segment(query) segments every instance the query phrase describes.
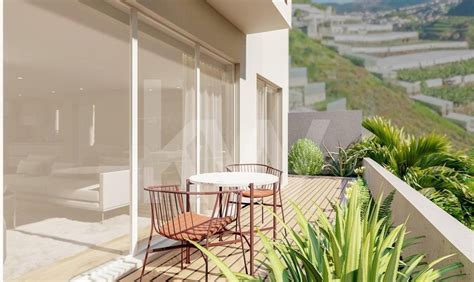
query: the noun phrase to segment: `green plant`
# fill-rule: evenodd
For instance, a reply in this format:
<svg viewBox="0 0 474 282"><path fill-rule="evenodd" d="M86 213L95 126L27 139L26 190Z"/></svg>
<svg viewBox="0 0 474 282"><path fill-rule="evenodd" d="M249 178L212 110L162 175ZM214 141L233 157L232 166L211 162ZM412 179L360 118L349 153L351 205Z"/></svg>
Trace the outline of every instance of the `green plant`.
<svg viewBox="0 0 474 282"><path fill-rule="evenodd" d="M361 213L361 218L365 217L365 216L368 211L369 205L372 200L370 192L363 178L358 177L358 178L354 180L349 183L348 184L345 190L345 198L346 200L350 199L352 193L358 192L359 193L359 197Z"/></svg>
<svg viewBox="0 0 474 282"><path fill-rule="evenodd" d="M344 177L350 177L355 175L355 169L357 168L358 160L357 156L353 154L348 153L342 146L338 146L338 152L330 152L327 147L325 147L326 153L327 151L328 160L324 167L326 171L329 175Z"/></svg>
<svg viewBox="0 0 474 282"><path fill-rule="evenodd" d="M449 78L455 76L462 75L466 75L474 73L474 59L469 59L469 60L427 67L423 68L409 69L405 69L397 71L397 76L399 80L414 82L415 81L421 81L429 79L442 78Z"/></svg>
<svg viewBox="0 0 474 282"><path fill-rule="evenodd" d="M373 203L371 195L367 185L363 178L359 177L349 183L345 190L345 195L346 199L349 199L351 194L355 191L359 192L360 197L361 217L365 217L366 213L369 212L369 206ZM391 222L391 216L392 214L391 209L391 205L393 201L395 193L393 189L383 201L380 207L379 214L379 219L385 219L385 223L388 224Z"/></svg>
<svg viewBox="0 0 474 282"><path fill-rule="evenodd" d="M296 143L292 145L289 155L288 160L290 172L300 175L316 175L320 173L322 169L323 165L323 155L321 151L316 144L312 141L308 139L299 139Z"/></svg>
<svg viewBox="0 0 474 282"><path fill-rule="evenodd" d="M417 137L407 134L403 130L392 125L389 121L379 117L373 117L363 121L363 126L374 135L352 146L351 150L363 152L360 157L368 156L384 166L411 186L421 192L430 199L436 199L435 203L468 227L473 229L474 191L472 185L473 177L472 168L473 164L471 159L460 153L451 152L449 142L444 136L433 134ZM435 194L428 192L427 188L431 188L439 192Z"/></svg>
<svg viewBox="0 0 474 282"><path fill-rule="evenodd" d="M435 268L436 264L451 256L446 256L427 264L423 262L425 255L417 254L404 258L404 251L419 238L412 238L406 239L406 225L402 224L392 228L386 223L385 218L380 218L382 196L376 203L370 202L369 212L364 215L361 214L361 204L360 193L352 193L346 206L335 204L334 207L336 216L333 222L319 209L316 222L306 218L298 206L292 204L297 220L298 228L291 228L279 220L289 234L289 238L285 238L280 242L273 242L262 233L258 233L262 241L265 251L265 259L263 263L267 270L269 281L413 281L433 281L445 277L454 270L463 266L459 263L453 263L440 268ZM194 243L197 248L207 255L214 262L229 281L262 281L261 279L240 273L235 273L217 257L198 244Z"/></svg>

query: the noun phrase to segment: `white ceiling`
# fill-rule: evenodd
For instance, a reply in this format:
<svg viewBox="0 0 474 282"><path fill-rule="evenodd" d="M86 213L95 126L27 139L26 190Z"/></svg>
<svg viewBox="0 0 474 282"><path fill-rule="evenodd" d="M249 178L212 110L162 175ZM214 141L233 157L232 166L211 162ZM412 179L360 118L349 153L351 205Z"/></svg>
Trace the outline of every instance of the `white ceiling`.
<svg viewBox="0 0 474 282"><path fill-rule="evenodd" d="M5 0L5 93L7 97L29 96L40 97L51 97L65 95L77 96L82 94L97 95L105 94L116 95L128 95L129 87L129 37L128 16L102 1L78 0ZM165 43L148 34L142 34L140 44L140 76L144 79L161 79L163 87L177 88L182 82L181 51L171 45L177 45L170 40ZM19 75L24 79L18 80ZM97 3L97 7L90 6Z"/></svg>

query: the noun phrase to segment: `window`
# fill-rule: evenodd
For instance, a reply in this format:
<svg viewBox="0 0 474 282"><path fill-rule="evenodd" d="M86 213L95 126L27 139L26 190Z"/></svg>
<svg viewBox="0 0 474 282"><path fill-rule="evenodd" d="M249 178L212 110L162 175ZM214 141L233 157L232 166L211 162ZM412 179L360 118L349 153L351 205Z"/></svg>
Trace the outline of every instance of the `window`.
<svg viewBox="0 0 474 282"><path fill-rule="evenodd" d="M282 112L281 89L260 77L257 81L257 119L258 123L257 136L257 159L258 163L267 164L280 169L282 165L281 157L282 149L281 139L282 129L282 119L281 121Z"/></svg>

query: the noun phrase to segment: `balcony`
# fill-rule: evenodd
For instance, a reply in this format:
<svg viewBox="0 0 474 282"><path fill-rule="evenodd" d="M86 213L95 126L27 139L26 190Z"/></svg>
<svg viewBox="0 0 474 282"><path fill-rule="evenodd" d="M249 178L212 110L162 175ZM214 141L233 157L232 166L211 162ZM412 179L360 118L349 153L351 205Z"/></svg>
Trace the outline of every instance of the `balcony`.
<svg viewBox="0 0 474 282"><path fill-rule="evenodd" d="M250 0L237 1L231 0L207 0L208 3L222 15L239 29L246 34L271 31L273 30L284 29L291 27L291 5L287 3L287 0L262 0L258 1Z"/></svg>
<svg viewBox="0 0 474 282"><path fill-rule="evenodd" d="M419 243L415 248L416 252L426 253L428 262L451 253L458 254L446 262L460 262L464 265L462 281L469 281L472 276L472 266L474 258L474 251L471 243L474 239L472 232L413 189L404 182L371 159L364 159L365 172L364 177L372 194L375 198L383 192L386 196L392 189L396 191L392 207L393 224L402 224L409 217L407 227L411 236L424 236L428 238ZM298 231L296 214L288 204L292 201L298 205L309 220L315 220L318 207L325 212L330 219L334 218L334 211L330 203L336 203L344 197L346 187L353 178L348 178L324 176L289 176L288 184L282 191L283 202L287 203L286 214L286 222L293 228ZM126 253L128 239L124 237L108 242L103 248L92 249L82 253L49 267L41 269L20 278L20 280L37 279L49 279L53 277L68 279L73 276L88 270L90 266L102 263L106 266L115 253ZM204 280L204 262L195 249L191 256L191 264L185 266L184 270L180 270L180 256L178 251L171 251L155 255L147 264L144 281L178 280ZM99 276L113 280L119 278L119 281L137 281L141 275L140 258L130 259L130 261L124 259L119 266L103 272ZM240 249L237 245L214 247L210 250L215 254L235 272L245 272ZM256 262L265 260L262 243L258 238L255 243L256 257ZM221 272L212 261L209 270L209 281L214 281L221 276ZM257 262L256 269L256 274L265 278L267 274L265 267ZM249 224L249 211L247 207L243 212L242 218L244 226ZM261 212L256 208L255 219L257 223L261 222ZM143 240L147 235L148 227L140 230L140 236ZM144 205L140 210L140 214L146 216L149 209ZM271 222L271 215L265 212L265 223ZM283 234L281 229L278 237L281 239ZM83 274L74 278L84 278ZM270 230L265 235L270 236ZM90 257L95 257L91 262Z"/></svg>

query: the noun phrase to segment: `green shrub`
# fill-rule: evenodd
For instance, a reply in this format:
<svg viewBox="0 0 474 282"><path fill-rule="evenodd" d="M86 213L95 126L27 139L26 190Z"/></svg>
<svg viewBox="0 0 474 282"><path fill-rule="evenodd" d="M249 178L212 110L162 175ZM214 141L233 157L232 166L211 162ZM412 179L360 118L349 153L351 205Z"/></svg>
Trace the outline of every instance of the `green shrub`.
<svg viewBox="0 0 474 282"><path fill-rule="evenodd" d="M299 228L288 227L280 218L279 221L289 233L282 241L273 243L271 239L259 232L259 236L263 244L265 257L263 264L268 272L267 281L391 281L437 281L443 278L461 276L453 271L460 268L462 264L458 262L437 268L436 264L451 256L446 256L427 264L424 260L425 254L415 254L405 257L405 250L421 238L406 238L406 223L390 228L391 223L380 217L382 197L376 203L370 202L368 211L364 216L361 212L361 194L353 191L346 205L334 204L335 218L331 219L319 209L317 215L317 220L307 219L297 205L292 205L295 212ZM263 281L261 278L234 272L223 262L209 251L197 243L192 243L214 262L228 281Z"/></svg>
<svg viewBox="0 0 474 282"><path fill-rule="evenodd" d="M445 136L433 134L415 137L404 132L404 130L392 125L390 121L379 117L365 119L362 125L374 135L365 139L351 147L351 150L362 152L357 158L370 157L431 200L441 208L471 229L474 229L473 213L474 209L474 190L471 185L474 181L472 169L473 165L472 159L460 153L452 152L450 143Z"/></svg>
<svg viewBox="0 0 474 282"><path fill-rule="evenodd" d="M315 175L320 174L323 166L323 155L321 151L316 144L312 141L308 139L300 139L294 144L293 144L290 150L289 157L288 156L289 169L291 173L299 175Z"/></svg>

